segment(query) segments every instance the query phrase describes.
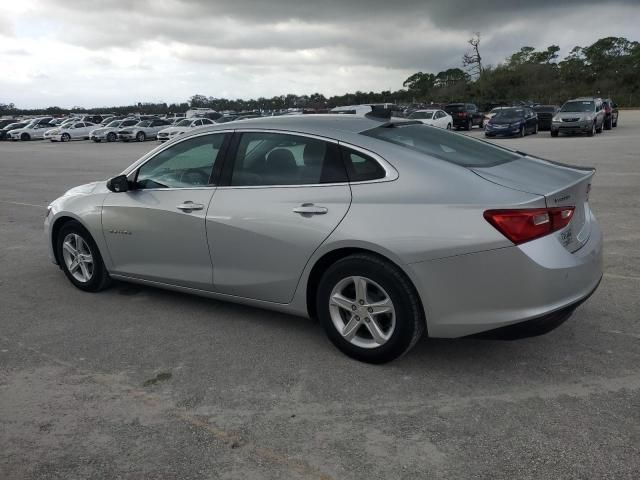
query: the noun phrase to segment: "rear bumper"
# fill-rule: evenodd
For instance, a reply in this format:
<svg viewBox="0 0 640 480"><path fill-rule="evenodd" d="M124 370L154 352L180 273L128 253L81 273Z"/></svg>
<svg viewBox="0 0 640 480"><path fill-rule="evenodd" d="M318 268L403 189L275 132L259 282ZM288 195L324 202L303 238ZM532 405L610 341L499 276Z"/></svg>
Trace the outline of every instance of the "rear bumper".
<svg viewBox="0 0 640 480"><path fill-rule="evenodd" d="M592 215L591 234L585 245L573 254L564 248L556 236L550 235L521 245L406 265L413 278L422 300L425 311L429 336L449 338L471 335L549 316L558 316L557 312L567 310L590 295L597 286L602 276L602 232Z"/></svg>

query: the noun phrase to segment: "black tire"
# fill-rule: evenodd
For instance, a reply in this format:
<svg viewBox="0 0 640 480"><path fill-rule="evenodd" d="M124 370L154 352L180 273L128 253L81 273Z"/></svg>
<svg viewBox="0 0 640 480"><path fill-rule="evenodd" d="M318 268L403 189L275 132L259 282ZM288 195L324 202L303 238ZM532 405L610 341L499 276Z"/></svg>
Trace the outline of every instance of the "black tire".
<svg viewBox="0 0 640 480"><path fill-rule="evenodd" d="M92 140L96 143L100 143L101 141L101 139L95 138Z"/></svg>
<svg viewBox="0 0 640 480"><path fill-rule="evenodd" d="M136 141L140 142L144 142L146 140L146 136L144 132L138 132L136 135Z"/></svg>
<svg viewBox="0 0 640 480"><path fill-rule="evenodd" d="M385 260L370 254L354 254L338 261L329 267L321 278L316 295L316 306L319 319L332 343L346 355L357 360L369 363L380 364L394 360L409 351L421 337L425 329L425 318L419 297L413 285L399 268ZM334 325L329 307L331 292L340 281L351 276L363 276L379 284L386 292L393 303L395 311L395 327L388 340L378 347L367 348L354 345L344 338Z"/></svg>
<svg viewBox="0 0 640 480"><path fill-rule="evenodd" d="M470 118L469 120L466 126L465 125L465 130L470 131L471 131L473 126L473 122Z"/></svg>
<svg viewBox="0 0 640 480"><path fill-rule="evenodd" d="M533 134L537 134L539 130L537 122L534 127L534 129Z"/></svg>
<svg viewBox="0 0 640 480"><path fill-rule="evenodd" d="M525 127L524 125L520 127L520 130L518 136L521 137L521 138L526 136L526 125Z"/></svg>
<svg viewBox="0 0 640 480"><path fill-rule="evenodd" d="M559 133L558 131L551 130L550 135L551 133L551 137L558 137Z"/></svg>
<svg viewBox="0 0 640 480"><path fill-rule="evenodd" d="M481 118L479 125L479 128L482 129L484 128L484 118Z"/></svg>
<svg viewBox="0 0 640 480"><path fill-rule="evenodd" d="M603 132L604 126L604 119L602 123L599 128L600 129L596 128L596 133L598 133L598 134Z"/></svg>
<svg viewBox="0 0 640 480"><path fill-rule="evenodd" d="M451 123L448 123L446 128L447 130L451 130L452 128Z"/></svg>
<svg viewBox="0 0 640 480"><path fill-rule="evenodd" d="M595 124L595 122L594 122L591 127L591 129L587 132L587 136L589 137L593 137L596 131Z"/></svg>
<svg viewBox="0 0 640 480"><path fill-rule="evenodd" d="M58 261L61 268L71 283L81 290L89 292L97 292L106 288L110 285L111 280L105 267L98 248L88 231L77 221L68 221L59 231L55 240L55 248ZM91 277L87 282L82 282L75 278L69 270L65 262L63 254L63 243L68 234L75 234L81 237L87 245L93 259L93 269Z"/></svg>
<svg viewBox="0 0 640 480"><path fill-rule="evenodd" d="M605 119L604 125L604 129L607 130L611 130L612 128L612 120L610 116L609 118Z"/></svg>
<svg viewBox="0 0 640 480"><path fill-rule="evenodd" d="M109 133L108 133L106 138L107 142L113 142L117 141L117 137L115 133L111 132Z"/></svg>
<svg viewBox="0 0 640 480"><path fill-rule="evenodd" d="M27 141L31 140L31 138L29 134L27 133L22 133L20 137L20 140L23 141Z"/></svg>
<svg viewBox="0 0 640 480"><path fill-rule="evenodd" d="M69 134L68 133L64 133L61 137L61 141L63 142L67 142L71 139Z"/></svg>

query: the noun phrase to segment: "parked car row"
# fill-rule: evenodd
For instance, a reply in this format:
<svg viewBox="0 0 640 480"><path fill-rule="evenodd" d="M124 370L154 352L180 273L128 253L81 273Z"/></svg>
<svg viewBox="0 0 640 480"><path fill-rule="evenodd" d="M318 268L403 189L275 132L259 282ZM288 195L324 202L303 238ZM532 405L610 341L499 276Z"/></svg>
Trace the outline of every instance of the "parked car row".
<svg viewBox="0 0 640 480"><path fill-rule="evenodd" d="M485 137L510 136L524 136L528 134L536 134L540 130L549 130L552 137L557 137L560 133L567 134L585 134L589 136L617 127L619 112L616 104L610 99L603 99L596 97L580 97L566 102L560 107L552 105L547 105L507 107L497 107L490 111L485 117L487 121L485 128Z"/></svg>

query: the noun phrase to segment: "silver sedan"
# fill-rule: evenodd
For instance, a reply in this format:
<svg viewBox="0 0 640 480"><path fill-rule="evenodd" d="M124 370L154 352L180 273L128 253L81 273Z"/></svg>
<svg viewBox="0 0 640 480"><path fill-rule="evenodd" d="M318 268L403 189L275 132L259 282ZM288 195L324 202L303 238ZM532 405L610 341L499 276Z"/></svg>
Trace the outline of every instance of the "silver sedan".
<svg viewBox="0 0 640 480"><path fill-rule="evenodd" d="M346 115L310 115L249 120L207 127L179 137L151 151L116 177L74 188L50 204L45 222L50 256L75 286L86 291L100 291L113 280L128 281L227 300L319 319L332 342L350 357L373 363L387 362L407 352L425 332L431 337L458 337L483 333L516 336L543 334L565 320L596 288L602 276L602 233L587 202L594 170L568 166L502 148L463 135L405 120L392 121Z"/></svg>

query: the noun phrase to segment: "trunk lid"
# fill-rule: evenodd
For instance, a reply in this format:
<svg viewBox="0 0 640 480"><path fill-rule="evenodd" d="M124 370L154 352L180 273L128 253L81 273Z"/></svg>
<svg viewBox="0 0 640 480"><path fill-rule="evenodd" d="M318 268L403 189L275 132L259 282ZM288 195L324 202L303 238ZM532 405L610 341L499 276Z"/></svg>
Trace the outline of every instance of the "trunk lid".
<svg viewBox="0 0 640 480"><path fill-rule="evenodd" d="M571 206L575 207L571 222L563 229L553 233L565 248L571 252L575 252L585 244L589 237L591 230L588 198L592 178L595 173L595 169L570 166L530 156L524 154L523 158L487 168L475 167L470 169L479 176L493 183L520 191L544 196L548 208Z"/></svg>

